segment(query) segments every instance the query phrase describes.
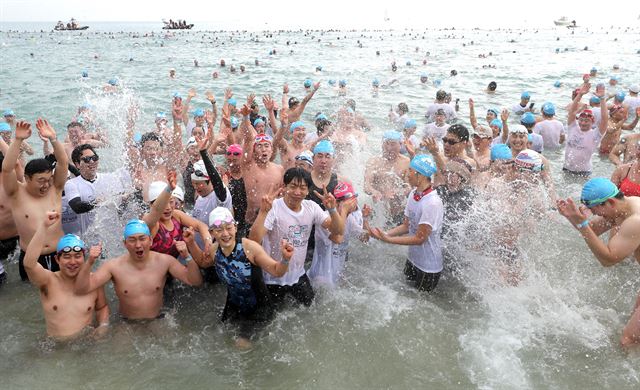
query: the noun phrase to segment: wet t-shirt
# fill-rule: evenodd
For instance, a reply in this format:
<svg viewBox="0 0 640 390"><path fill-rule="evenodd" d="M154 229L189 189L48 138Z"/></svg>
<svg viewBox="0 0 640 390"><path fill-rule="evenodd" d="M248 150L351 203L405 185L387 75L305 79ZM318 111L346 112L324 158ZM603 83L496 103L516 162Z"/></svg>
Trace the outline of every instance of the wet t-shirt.
<svg viewBox="0 0 640 390"><path fill-rule="evenodd" d="M601 140L602 136L597 128L585 132L581 130L576 121L567 127L568 133L564 166L567 170L575 172L592 172L592 155L597 149Z"/></svg>
<svg viewBox="0 0 640 390"><path fill-rule="evenodd" d="M565 133L565 129L563 123L555 119L548 119L537 123L533 129L533 133L538 134L542 136L544 148L548 150L556 150L561 147L560 140L560 136Z"/></svg>
<svg viewBox="0 0 640 390"><path fill-rule="evenodd" d="M415 189L409 194L404 214L408 218L409 224L409 235L415 235L418 229L419 225L425 224L431 226L432 232L422 245L410 245L408 253L409 260L414 266L423 271L429 273L437 273L442 271L443 267L441 237L441 232L444 216L444 208L443 203L437 192L433 191L420 199L417 202L414 197Z"/></svg>

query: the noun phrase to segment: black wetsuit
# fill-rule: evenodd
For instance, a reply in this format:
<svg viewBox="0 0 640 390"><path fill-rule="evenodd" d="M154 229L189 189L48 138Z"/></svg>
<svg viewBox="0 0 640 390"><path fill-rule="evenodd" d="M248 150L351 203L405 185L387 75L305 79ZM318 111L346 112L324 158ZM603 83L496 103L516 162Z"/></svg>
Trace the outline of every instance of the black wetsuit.
<svg viewBox="0 0 640 390"><path fill-rule="evenodd" d="M322 201L315 193L316 190L319 194L323 194L324 188L318 188L312 178L312 184L310 188L309 187L309 192L306 198L315 202L325 211L326 209L322 203ZM315 249L315 224L312 228L311 234L309 238L307 249L307 254L305 259L305 263L311 262L313 258L313 254ZM337 173L331 173L331 176L326 188L328 193L333 193L334 190L338 183Z"/></svg>
<svg viewBox="0 0 640 390"><path fill-rule="evenodd" d="M229 184L229 188L232 198L232 203L235 221L238 221L237 239L248 236L248 226L245 219L247 208L247 200L245 187L243 178L237 179L230 177Z"/></svg>
<svg viewBox="0 0 640 390"><path fill-rule="evenodd" d="M191 174L194 172L193 163L189 161L184 171L182 172L184 188L184 204L185 208L191 209L193 207L195 200L195 189L193 186L191 179Z"/></svg>

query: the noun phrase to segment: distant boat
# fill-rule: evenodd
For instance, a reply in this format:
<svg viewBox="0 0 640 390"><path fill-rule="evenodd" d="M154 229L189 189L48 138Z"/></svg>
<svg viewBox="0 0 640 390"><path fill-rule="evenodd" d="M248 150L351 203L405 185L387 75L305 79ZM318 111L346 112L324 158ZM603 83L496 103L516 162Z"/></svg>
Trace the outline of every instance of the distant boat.
<svg viewBox="0 0 640 390"><path fill-rule="evenodd" d="M167 21L163 19L164 27L163 25L162 29L169 30L181 30L190 29L194 27L194 23L188 24L184 21L179 19L177 21L173 21L171 18L167 23Z"/></svg>
<svg viewBox="0 0 640 390"><path fill-rule="evenodd" d="M571 21L565 16L564 16L557 20L554 20L554 24L557 26L568 26L572 25L574 27L578 27L576 26L576 22L575 20Z"/></svg>
<svg viewBox="0 0 640 390"><path fill-rule="evenodd" d="M388 11L386 10L385 9L384 16L384 20L385 22L389 22L390 20L390 19L388 15Z"/></svg>
<svg viewBox="0 0 640 390"><path fill-rule="evenodd" d="M62 21L58 21L58 22L54 28L55 31L72 31L85 30L89 28L89 26L80 26L74 18L72 18L69 23L65 24Z"/></svg>

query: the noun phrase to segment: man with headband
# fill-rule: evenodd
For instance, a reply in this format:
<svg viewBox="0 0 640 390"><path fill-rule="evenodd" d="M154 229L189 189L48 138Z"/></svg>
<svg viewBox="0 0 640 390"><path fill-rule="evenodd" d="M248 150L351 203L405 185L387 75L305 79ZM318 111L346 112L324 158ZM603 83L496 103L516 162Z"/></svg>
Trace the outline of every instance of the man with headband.
<svg viewBox="0 0 640 390"><path fill-rule="evenodd" d="M86 253L86 245L78 236L71 234L64 235L57 243L55 258L60 270L55 272L45 269L38 261L41 251L47 240L47 230L52 226L60 221L60 212L47 212L30 241L24 260L24 267L29 277L30 282L40 290L40 297L47 327L47 335L59 339L68 339L77 337L96 323L95 334L106 331L109 324L109 311L103 287L98 288L83 294L75 294L74 289L74 282L77 277L84 262ZM93 263L100 254L101 246L92 246L89 252L89 262Z"/></svg>
<svg viewBox="0 0 640 390"><path fill-rule="evenodd" d="M571 198L557 201L558 211L577 229L591 251L602 265L606 267L612 266L621 262L628 257L632 257L640 263L640 206L640 197L625 197L608 178L597 177L588 181L582 189L581 200L582 205L578 207ZM638 296L633 312L629 321L622 332L621 344L624 348L640 344L640 296ZM598 237L610 230L608 243Z"/></svg>
<svg viewBox="0 0 640 390"><path fill-rule="evenodd" d="M187 265L182 265L177 259L169 255L151 251L152 240L150 230L145 221L133 219L128 222L124 230L124 244L127 251L123 255L106 261L92 274L91 270L96 258L91 258L82 267L75 282L75 293L84 294L104 286L109 280L113 281L114 289L119 301L119 313L124 319L133 320L162 318L163 290L167 277L167 273L186 284L192 286L201 286L202 278L198 265L193 261L183 241L176 242L176 247ZM165 192L173 192L168 184Z"/></svg>

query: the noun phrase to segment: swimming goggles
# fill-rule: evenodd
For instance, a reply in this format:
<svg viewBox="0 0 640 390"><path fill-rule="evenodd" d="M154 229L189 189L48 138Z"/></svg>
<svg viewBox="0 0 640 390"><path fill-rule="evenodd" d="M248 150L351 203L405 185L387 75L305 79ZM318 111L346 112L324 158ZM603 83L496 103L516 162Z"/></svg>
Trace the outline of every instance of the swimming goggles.
<svg viewBox="0 0 640 390"><path fill-rule="evenodd" d="M231 217L230 216L223 220L216 220L212 221L211 226L211 228L219 228L224 224L231 224L235 223L235 220Z"/></svg>
<svg viewBox="0 0 640 390"><path fill-rule="evenodd" d="M613 198L619 194L619 189L616 188L612 193L603 197L591 200L589 200L581 199L581 203L585 205L586 207L591 208L600 205L604 203L609 199Z"/></svg>
<svg viewBox="0 0 640 390"><path fill-rule="evenodd" d="M76 252L83 252L84 250L84 248L80 246L76 245L74 246L67 246L62 248L59 252L60 253L70 253L71 251Z"/></svg>

